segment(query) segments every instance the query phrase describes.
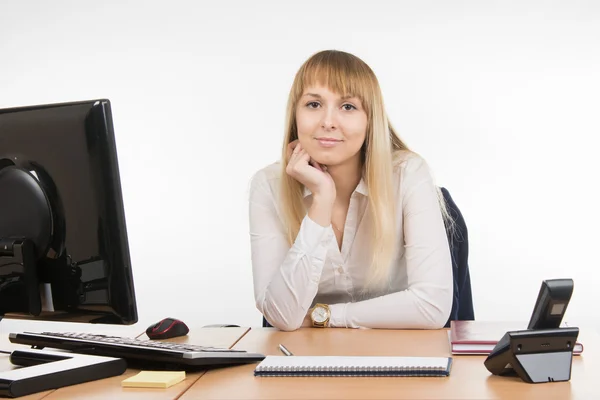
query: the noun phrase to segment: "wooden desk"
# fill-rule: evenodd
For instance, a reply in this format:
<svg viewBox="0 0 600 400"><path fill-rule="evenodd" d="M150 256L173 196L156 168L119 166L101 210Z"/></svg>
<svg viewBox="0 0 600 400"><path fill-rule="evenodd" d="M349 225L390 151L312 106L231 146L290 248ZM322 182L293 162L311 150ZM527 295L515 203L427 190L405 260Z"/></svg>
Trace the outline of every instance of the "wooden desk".
<svg viewBox="0 0 600 400"><path fill-rule="evenodd" d="M181 400L200 399L364 399L368 398L395 399L467 399L532 398L588 399L597 397L597 388L595 380L600 374L600 338L594 330L581 331L580 338L585 347L583 355L574 357L571 381L539 384L528 384L517 378L510 378L491 375L483 364L484 356L455 356L450 377L445 378L427 377L377 377L253 377L253 370L256 364L233 367L216 371L209 371L201 378L182 396ZM385 355L408 356L450 356L447 330L425 331L401 331L304 328L294 332L282 332L272 328L256 328L245 335L235 347L270 355L281 355L276 345L282 343L295 355Z"/></svg>
<svg viewBox="0 0 600 400"><path fill-rule="evenodd" d="M95 399L103 400L110 399L134 399L138 398L146 400L157 399L177 399L183 393L203 375L204 371L187 373L184 381L165 389L143 388L125 388L121 387L121 381L140 372L140 370L128 369L124 374L119 376L58 389L47 396L44 400L84 399L88 400ZM248 332L250 328L201 328L197 329L191 329L189 335L167 340L172 342L221 347L231 347ZM147 338L144 333L141 338Z"/></svg>

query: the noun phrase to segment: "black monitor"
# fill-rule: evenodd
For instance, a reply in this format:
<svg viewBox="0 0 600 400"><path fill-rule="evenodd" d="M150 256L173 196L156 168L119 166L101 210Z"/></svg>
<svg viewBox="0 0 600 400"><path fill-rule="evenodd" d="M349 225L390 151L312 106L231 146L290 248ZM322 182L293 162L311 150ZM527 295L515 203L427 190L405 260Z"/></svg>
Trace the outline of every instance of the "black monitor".
<svg viewBox="0 0 600 400"><path fill-rule="evenodd" d="M0 109L0 317L112 324L134 324L138 319L113 126L110 101L102 99L86 101Z"/></svg>

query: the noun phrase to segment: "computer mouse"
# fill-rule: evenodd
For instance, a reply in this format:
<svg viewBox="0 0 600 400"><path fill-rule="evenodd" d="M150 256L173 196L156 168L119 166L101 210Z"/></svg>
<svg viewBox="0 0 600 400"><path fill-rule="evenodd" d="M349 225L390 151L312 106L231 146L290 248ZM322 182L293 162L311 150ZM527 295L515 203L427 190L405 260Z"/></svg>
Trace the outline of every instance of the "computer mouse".
<svg viewBox="0 0 600 400"><path fill-rule="evenodd" d="M185 323L177 319L171 318L166 318L152 325L147 328L146 333L149 338L153 340L163 339L167 339L186 335L189 331L189 329Z"/></svg>

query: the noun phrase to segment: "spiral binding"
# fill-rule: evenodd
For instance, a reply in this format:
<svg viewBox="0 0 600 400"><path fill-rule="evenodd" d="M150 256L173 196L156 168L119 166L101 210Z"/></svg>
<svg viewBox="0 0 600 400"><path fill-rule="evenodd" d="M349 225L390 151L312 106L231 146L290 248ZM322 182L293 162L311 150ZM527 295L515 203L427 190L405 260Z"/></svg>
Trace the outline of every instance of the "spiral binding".
<svg viewBox="0 0 600 400"><path fill-rule="evenodd" d="M323 366L312 367L290 366L259 366L255 370L255 375L270 376L435 376L446 375L446 369L435 367L402 367L380 366L375 367L361 366Z"/></svg>

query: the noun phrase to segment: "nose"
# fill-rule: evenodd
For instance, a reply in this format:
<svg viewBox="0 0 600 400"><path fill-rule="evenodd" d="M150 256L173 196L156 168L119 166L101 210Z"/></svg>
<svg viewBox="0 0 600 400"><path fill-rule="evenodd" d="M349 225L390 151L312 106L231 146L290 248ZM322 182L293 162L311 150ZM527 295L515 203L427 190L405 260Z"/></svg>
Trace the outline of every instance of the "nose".
<svg viewBox="0 0 600 400"><path fill-rule="evenodd" d="M321 123L322 128L327 131L335 130L337 125L337 124L335 120L335 110L331 108L329 108L324 112L323 117Z"/></svg>

